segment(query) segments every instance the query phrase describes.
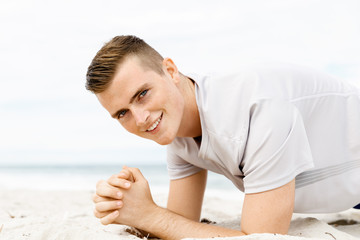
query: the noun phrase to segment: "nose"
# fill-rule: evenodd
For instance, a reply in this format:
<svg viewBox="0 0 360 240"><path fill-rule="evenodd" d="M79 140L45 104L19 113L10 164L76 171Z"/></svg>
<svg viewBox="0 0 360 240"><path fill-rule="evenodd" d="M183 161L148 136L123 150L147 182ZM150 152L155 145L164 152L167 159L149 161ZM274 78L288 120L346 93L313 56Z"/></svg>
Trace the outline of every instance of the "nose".
<svg viewBox="0 0 360 240"><path fill-rule="evenodd" d="M132 113L135 120L136 125L140 127L145 125L150 115L149 111L146 110L142 108L136 107L132 109Z"/></svg>

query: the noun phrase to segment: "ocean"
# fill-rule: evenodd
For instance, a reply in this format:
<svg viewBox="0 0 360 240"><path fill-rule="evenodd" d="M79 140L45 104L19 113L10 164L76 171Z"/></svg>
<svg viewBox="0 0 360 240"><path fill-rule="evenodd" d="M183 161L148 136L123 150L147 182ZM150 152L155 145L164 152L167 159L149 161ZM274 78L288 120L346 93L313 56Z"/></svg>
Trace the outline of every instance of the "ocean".
<svg viewBox="0 0 360 240"><path fill-rule="evenodd" d="M121 165L50 165L31 165L27 166L0 166L0 189L18 189L41 190L78 190L95 191L96 182L102 179L105 180L122 169ZM168 191L169 179L167 172L167 168L165 164L158 164L156 165L137 165L149 183L152 192L159 192L163 193ZM221 175L209 172L207 186L207 193L216 195L221 194L231 194L235 192L239 192L228 179Z"/></svg>

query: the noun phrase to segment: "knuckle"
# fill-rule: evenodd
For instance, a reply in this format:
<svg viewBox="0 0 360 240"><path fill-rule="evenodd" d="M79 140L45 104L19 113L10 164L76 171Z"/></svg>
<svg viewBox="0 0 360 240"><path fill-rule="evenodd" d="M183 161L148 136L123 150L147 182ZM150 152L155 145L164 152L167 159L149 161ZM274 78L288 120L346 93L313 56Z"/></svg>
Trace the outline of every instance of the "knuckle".
<svg viewBox="0 0 360 240"><path fill-rule="evenodd" d="M100 204L96 204L95 206L95 210L98 212L102 211L101 210L101 208Z"/></svg>
<svg viewBox="0 0 360 240"><path fill-rule="evenodd" d="M112 186L115 187L117 187L121 181L120 179L109 179L108 183Z"/></svg>
<svg viewBox="0 0 360 240"><path fill-rule="evenodd" d="M130 168L130 172L140 172L140 169L138 168Z"/></svg>
<svg viewBox="0 0 360 240"><path fill-rule="evenodd" d="M99 180L96 184L96 188L98 188L102 186L104 182L104 180Z"/></svg>
<svg viewBox="0 0 360 240"><path fill-rule="evenodd" d="M118 179L120 178L116 179L116 183L119 185L121 185L125 182L127 181L124 179Z"/></svg>
<svg viewBox="0 0 360 240"><path fill-rule="evenodd" d="M114 174L110 176L109 180L112 180L117 178L117 174Z"/></svg>
<svg viewBox="0 0 360 240"><path fill-rule="evenodd" d="M99 212L95 209L94 209L93 213L95 217L99 218L100 216Z"/></svg>
<svg viewBox="0 0 360 240"><path fill-rule="evenodd" d="M147 180L143 180L142 183L142 187L145 188L149 188L149 184Z"/></svg>
<svg viewBox="0 0 360 240"><path fill-rule="evenodd" d="M100 197L96 194L94 194L92 198L93 202L96 203L100 201Z"/></svg>

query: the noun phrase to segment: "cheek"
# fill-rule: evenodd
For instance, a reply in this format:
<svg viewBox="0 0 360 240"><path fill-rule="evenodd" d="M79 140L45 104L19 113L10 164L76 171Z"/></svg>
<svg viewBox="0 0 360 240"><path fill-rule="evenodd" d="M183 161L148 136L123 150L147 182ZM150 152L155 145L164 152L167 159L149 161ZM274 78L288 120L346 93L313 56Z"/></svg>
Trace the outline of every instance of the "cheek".
<svg viewBox="0 0 360 240"><path fill-rule="evenodd" d="M176 112L181 116L182 116L184 108L184 99L180 92L177 91L177 94L172 98L173 100L173 106Z"/></svg>
<svg viewBox="0 0 360 240"><path fill-rule="evenodd" d="M167 100L165 104L167 110L170 114L170 117L173 127L178 128L182 119L183 115L184 107L184 99L180 92L178 91L174 91L170 93Z"/></svg>
<svg viewBox="0 0 360 240"><path fill-rule="evenodd" d="M126 130L131 133L136 134L136 131L135 124L130 121L132 120L128 120L123 122L121 121L119 121L119 122L125 130Z"/></svg>

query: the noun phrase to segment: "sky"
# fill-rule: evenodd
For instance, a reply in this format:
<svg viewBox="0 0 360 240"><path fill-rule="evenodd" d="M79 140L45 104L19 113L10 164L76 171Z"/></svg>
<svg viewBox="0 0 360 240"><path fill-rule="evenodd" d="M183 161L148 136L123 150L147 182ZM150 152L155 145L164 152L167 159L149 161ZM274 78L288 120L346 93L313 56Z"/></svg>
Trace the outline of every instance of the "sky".
<svg viewBox="0 0 360 240"><path fill-rule="evenodd" d="M63 164L125 164L129 165L159 163L165 163L166 147L127 133L101 106L93 94L85 90L85 77L87 68L96 53L102 45L116 35L135 35L143 39L166 57L172 58L182 73L215 74L235 72L240 65L261 62L277 62L292 63L312 67L360 85L360 0L275 0L171 1L138 1L106 0L102 1L82 0L73 1L17 0L0 0L0 165Z"/></svg>

